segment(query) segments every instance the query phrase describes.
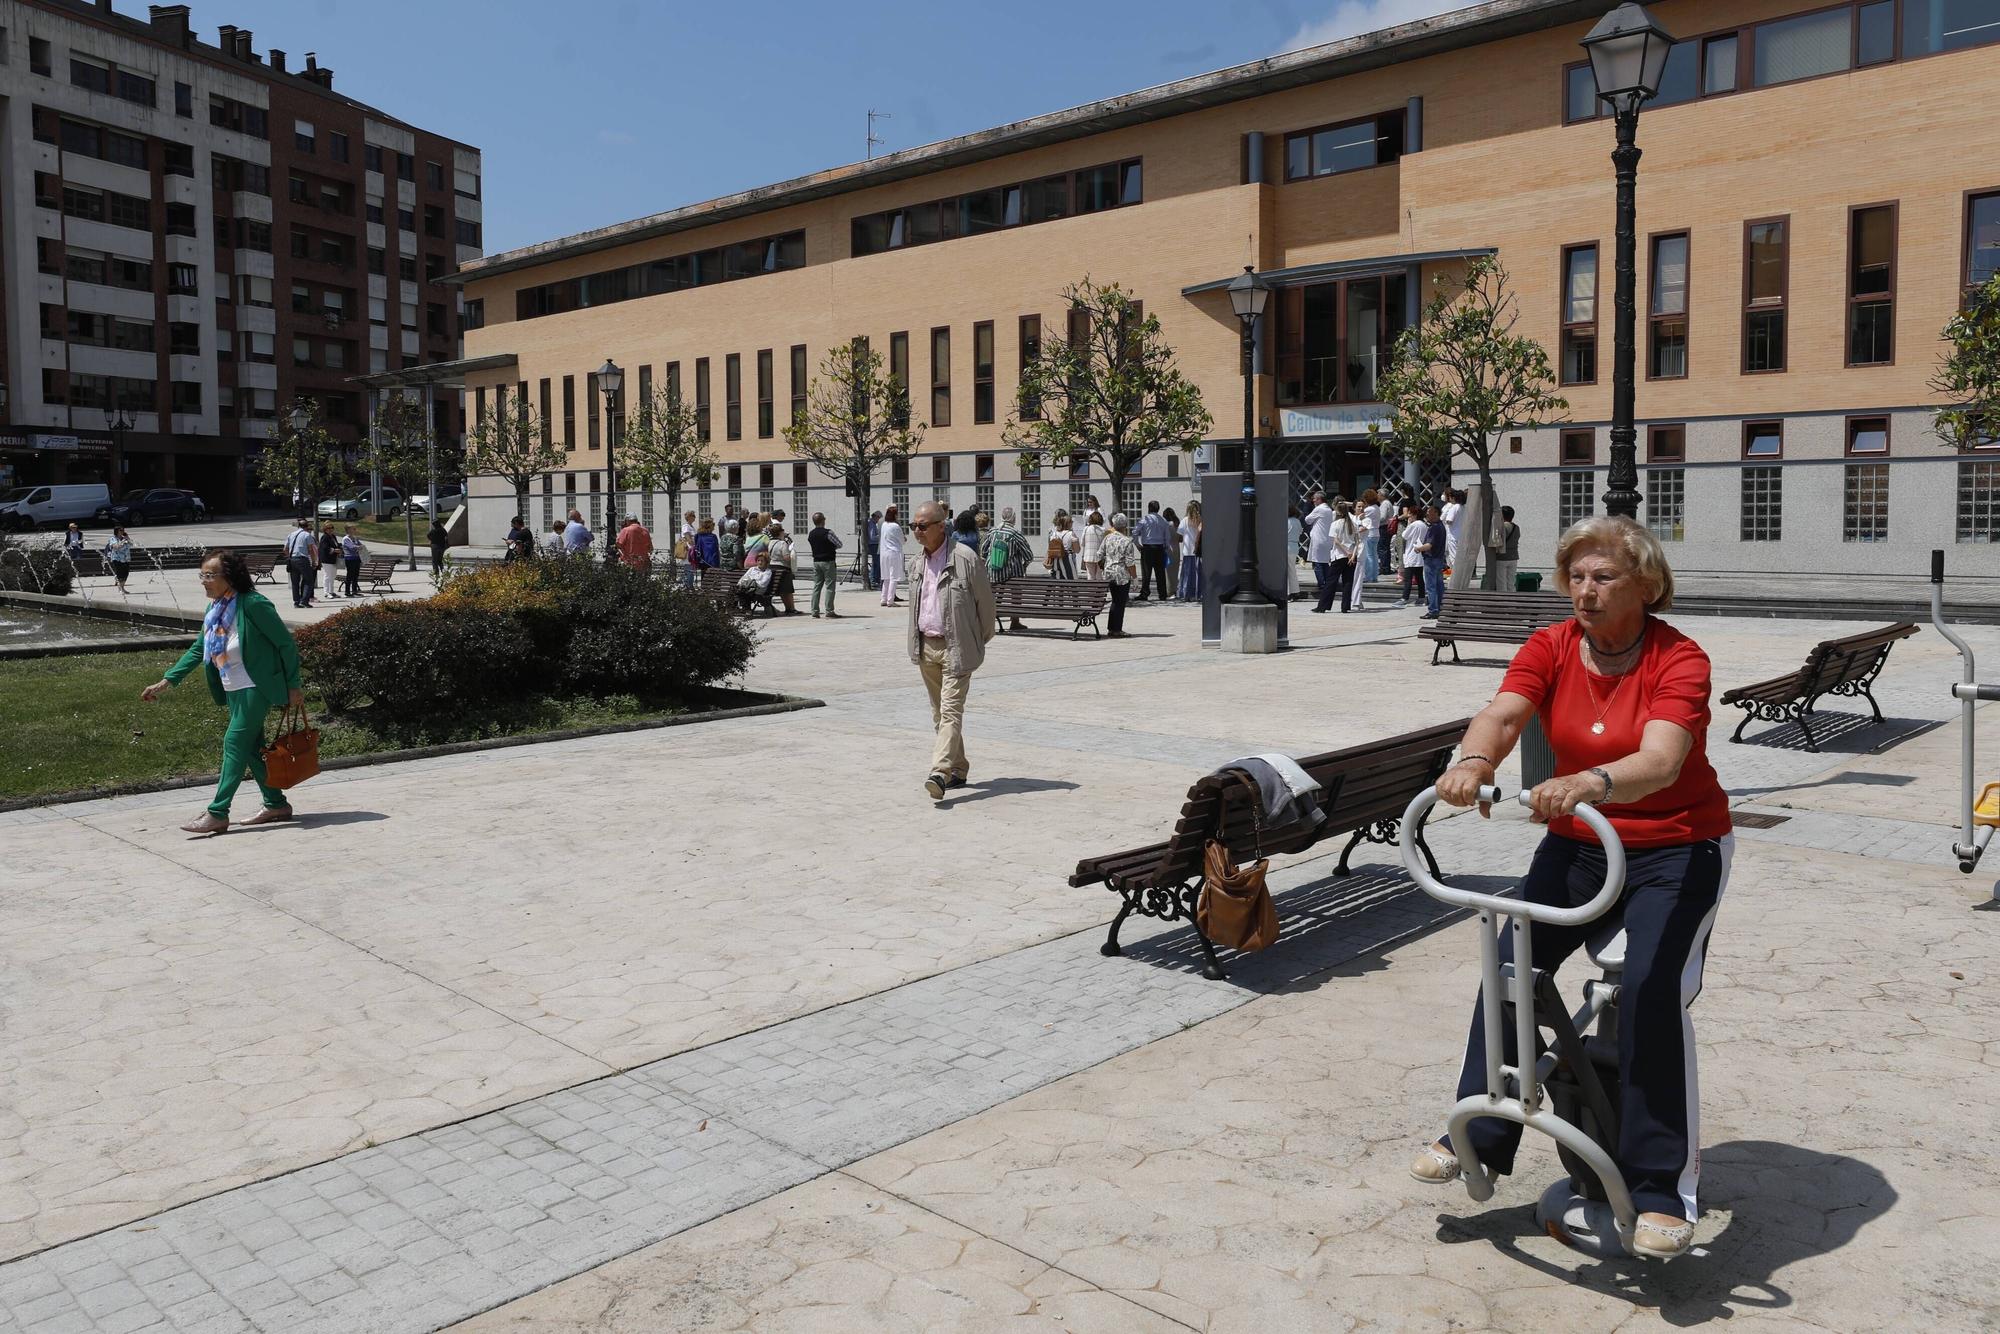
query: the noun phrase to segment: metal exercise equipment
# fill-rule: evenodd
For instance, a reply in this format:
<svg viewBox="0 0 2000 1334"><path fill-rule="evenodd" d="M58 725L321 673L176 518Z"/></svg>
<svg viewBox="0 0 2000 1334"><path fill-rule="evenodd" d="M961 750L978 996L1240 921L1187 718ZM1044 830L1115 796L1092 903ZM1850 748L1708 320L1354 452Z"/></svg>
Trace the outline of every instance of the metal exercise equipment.
<svg viewBox="0 0 2000 1334"><path fill-rule="evenodd" d="M1977 683L1974 651L1945 620L1943 602L1944 551L1934 549L1931 555L1931 610L1934 627L1958 651L1963 663L1963 680L1951 687L1951 694L1961 702L1961 771L1960 836L1951 849L1962 873L1973 873L2000 823L2000 782L1985 784L1976 801L1973 795L1975 764L1975 703L2000 699L2000 685Z"/></svg>

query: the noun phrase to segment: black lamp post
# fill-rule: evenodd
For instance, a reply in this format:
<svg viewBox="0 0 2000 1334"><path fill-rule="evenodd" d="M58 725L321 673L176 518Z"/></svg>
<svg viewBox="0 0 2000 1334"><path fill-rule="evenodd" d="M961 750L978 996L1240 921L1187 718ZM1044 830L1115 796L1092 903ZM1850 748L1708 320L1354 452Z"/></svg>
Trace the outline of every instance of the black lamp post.
<svg viewBox="0 0 2000 1334"><path fill-rule="evenodd" d="M1635 142L1640 107L1657 93L1673 39L1640 4L1627 2L1608 13L1580 42L1588 53L1598 97L1610 105L1614 114L1616 195L1613 402L1608 489L1603 498L1606 513L1636 518L1639 504L1634 407L1636 340L1636 172L1641 153Z"/></svg>
<svg viewBox="0 0 2000 1334"><path fill-rule="evenodd" d="M607 564L616 558L616 530L618 517L616 510L618 495L615 465L616 423L615 407L622 385L623 371L608 357L598 371L599 384L605 399L606 482L607 506L605 527Z"/></svg>
<svg viewBox="0 0 2000 1334"><path fill-rule="evenodd" d="M114 410L106 413L107 428L114 438L114 456L112 462L112 484L114 488L122 488L124 484L124 449L125 435L134 425L133 421L127 418L122 409L122 399L114 398Z"/></svg>
<svg viewBox="0 0 2000 1334"><path fill-rule="evenodd" d="M307 517L309 498L306 492L306 469L304 432L310 424L311 416L302 402L294 405L289 418L293 431L293 444L295 452L297 479L296 487L299 517Z"/></svg>
<svg viewBox="0 0 2000 1334"><path fill-rule="evenodd" d="M1246 264L1244 272L1229 284L1227 292L1242 329L1242 371L1244 391L1244 428L1242 472L1239 499L1239 534L1235 591L1227 601L1237 604L1254 605L1269 601L1259 588L1255 532L1257 503L1254 470L1254 443L1256 423L1255 382L1255 328L1269 298L1269 289L1257 281L1253 267Z"/></svg>

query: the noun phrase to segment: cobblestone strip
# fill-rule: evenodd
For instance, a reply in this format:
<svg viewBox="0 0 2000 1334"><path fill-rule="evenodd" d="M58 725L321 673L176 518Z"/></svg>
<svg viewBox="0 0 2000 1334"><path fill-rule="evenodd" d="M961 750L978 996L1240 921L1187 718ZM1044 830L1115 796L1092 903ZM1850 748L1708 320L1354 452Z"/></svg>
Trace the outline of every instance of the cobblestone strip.
<svg viewBox="0 0 2000 1334"><path fill-rule="evenodd" d="M1204 981L1190 933L1129 922L1125 959L1100 958L1098 930L1048 942L602 1079L236 1189L0 1266L0 1328L41 1334L267 1330L385 1333L433 1329L479 1312L1232 1009L1255 997L1451 919L1392 870L1393 850L1376 849L1351 878L1330 880L1331 855L1293 868L1279 893L1286 938L1268 952L1228 962L1229 982ZM1448 864L1470 865L1471 820L1442 822L1433 839ZM1523 865L1529 833L1487 827L1478 840L1489 855L1497 832Z"/></svg>
<svg viewBox="0 0 2000 1334"><path fill-rule="evenodd" d="M1739 836L1760 842L1771 842L1829 852L1953 869L1958 865L1950 851L1959 831L1947 825L1803 809L1746 804L1738 808L1788 817L1785 822L1768 829L1738 829Z"/></svg>

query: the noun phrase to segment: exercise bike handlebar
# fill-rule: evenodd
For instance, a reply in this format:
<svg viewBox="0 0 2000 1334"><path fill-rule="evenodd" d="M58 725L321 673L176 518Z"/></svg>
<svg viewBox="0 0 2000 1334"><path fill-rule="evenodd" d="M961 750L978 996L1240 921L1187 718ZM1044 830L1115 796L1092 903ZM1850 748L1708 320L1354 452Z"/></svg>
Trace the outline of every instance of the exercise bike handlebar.
<svg viewBox="0 0 2000 1334"><path fill-rule="evenodd" d="M1625 878L1625 854L1622 843L1609 821L1590 803L1578 803L1573 814L1595 833L1605 853L1606 867L1604 883L1596 895L1584 904L1566 908L1532 903L1516 898L1456 888L1431 876L1409 831L1419 828L1438 798L1437 787L1431 786L1412 799L1402 816L1400 850L1405 869L1426 893L1447 904L1524 919L1537 924L1577 926L1600 917L1614 906L1623 891ZM1507 799L1497 786L1482 786L1478 800L1494 804ZM1531 805L1531 792L1522 790L1513 798L1524 807Z"/></svg>

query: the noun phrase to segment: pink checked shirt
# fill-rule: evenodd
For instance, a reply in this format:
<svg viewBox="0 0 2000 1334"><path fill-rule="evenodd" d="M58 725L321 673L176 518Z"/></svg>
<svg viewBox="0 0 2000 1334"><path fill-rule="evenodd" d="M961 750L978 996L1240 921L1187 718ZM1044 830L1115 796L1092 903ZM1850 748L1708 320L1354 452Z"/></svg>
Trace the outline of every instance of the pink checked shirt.
<svg viewBox="0 0 2000 1334"><path fill-rule="evenodd" d="M945 634L939 590L939 582L948 564L953 542L948 538L936 551L926 554L923 561L924 569L921 587L918 626L919 633L927 637L942 638Z"/></svg>

